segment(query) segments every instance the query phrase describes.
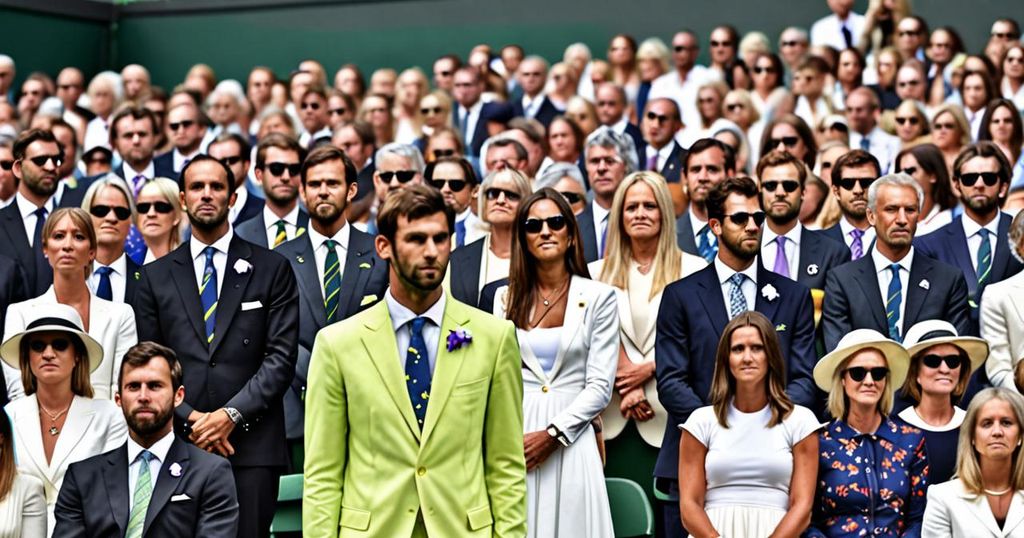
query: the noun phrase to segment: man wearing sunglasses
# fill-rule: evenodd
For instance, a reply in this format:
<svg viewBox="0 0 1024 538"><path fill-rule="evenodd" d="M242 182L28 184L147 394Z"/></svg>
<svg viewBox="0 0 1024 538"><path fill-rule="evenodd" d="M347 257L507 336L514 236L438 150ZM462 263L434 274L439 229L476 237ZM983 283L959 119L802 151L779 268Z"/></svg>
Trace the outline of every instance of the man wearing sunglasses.
<svg viewBox="0 0 1024 538"><path fill-rule="evenodd" d="M254 217L238 225L236 231L241 238L260 246L273 249L286 241L304 233L308 227L309 215L298 203L301 164L304 153L297 140L281 133L272 133L261 140L257 147L255 174L257 182L261 184L265 197L265 204L261 212Z"/></svg>
<svg viewBox="0 0 1024 538"><path fill-rule="evenodd" d="M656 488L670 495L678 495L677 473L679 464L680 430L675 425L684 423L693 411L708 404L714 369L713 362L722 331L732 318L750 309L766 315L776 328L781 351L786 360L787 392L794 402L816 411L820 408L812 373L815 364L813 306L808 287L767 270L758 260L761 232L766 215L760 207L758 186L751 178L726 178L711 189L706 201L710 227L718 239L719 249L711 265L666 287L658 315L655 345L657 390L662 403L670 415L655 469ZM665 526L669 536L683 536L678 503L664 505Z"/></svg>
<svg viewBox="0 0 1024 538"><path fill-rule="evenodd" d="M718 73L695 63L700 52L699 41L693 32L686 30L674 34L672 41L672 55L674 70L658 77L652 84L648 99L663 97L674 99L680 109L683 125L699 124L700 116L697 107L697 90L705 83L721 79Z"/></svg>
<svg viewBox="0 0 1024 538"><path fill-rule="evenodd" d="M171 168L174 172L174 176L168 176L172 179L177 179L178 175L185 164L200 153L201 145L207 132L207 122L197 106L190 102L177 104L169 110L167 116L167 127L173 148L169 151L160 155L155 158L154 165L163 169Z"/></svg>
<svg viewBox="0 0 1024 538"><path fill-rule="evenodd" d="M444 198L445 204L455 215L455 232L452 239L452 249L460 248L483 236L482 223L472 210L473 202L477 200L478 186L477 178L471 164L464 159L456 157L442 157L427 165L425 175L427 183L440 191Z"/></svg>
<svg viewBox="0 0 1024 538"><path fill-rule="evenodd" d="M299 139L300 145L309 151L319 140L330 139L332 134L329 126L330 118L326 89L318 84L313 84L305 92L300 103L299 115L304 131Z"/></svg>
<svg viewBox="0 0 1024 538"><path fill-rule="evenodd" d="M852 260L857 260L865 256L874 241L876 232L867 218L868 198L868 190L870 186L880 174L878 161L874 156L865 151L857 149L846 153L835 162L831 171L832 191L838 201L842 215L838 223L822 232L836 241L841 241L849 248Z"/></svg>
<svg viewBox="0 0 1024 538"><path fill-rule="evenodd" d="M677 218L685 209L685 197L682 191L681 177L684 166L683 162L687 153L675 140L675 135L682 127L678 105L670 98L656 98L647 100L646 110L642 117L641 122L644 143L644 153L638 156L643 159L643 169L660 173L665 179L672 195Z"/></svg>
<svg viewBox="0 0 1024 538"><path fill-rule="evenodd" d="M236 226L253 218L260 214L266 202L256 196L251 196L246 185L247 176L250 165L250 147L247 141L239 134L226 132L222 132L210 143L207 149L207 154L228 166L235 178L234 191L236 195L236 200L229 212L229 222Z"/></svg>
<svg viewBox="0 0 1024 538"><path fill-rule="evenodd" d="M715 257L717 250L717 240L708 223L708 215L705 204L709 194L722 180L735 174L735 157L732 149L722 142L711 138L705 138L699 140L692 145L684 158L682 178L686 185L686 193L689 198L688 207L677 220L677 243L684 252L700 256L710 263Z"/></svg>
<svg viewBox="0 0 1024 538"><path fill-rule="evenodd" d="M391 194L410 185L424 184L423 175L425 165L422 155L416 147L408 144L390 143L377 150L374 159L376 168L374 174L374 183L379 205L383 203Z"/></svg>
<svg viewBox="0 0 1024 538"><path fill-rule="evenodd" d="M964 213L954 218L952 222L931 233L915 239L914 245L919 253L931 257L960 269L967 281L970 309L971 335L980 335L979 318L982 293L988 284L1001 281L1020 272L1024 267L1011 253L1008 236L1012 216L1000 210L1009 188L1010 166L1002 151L992 142L984 141L964 147L954 163L954 181Z"/></svg>
<svg viewBox="0 0 1024 538"><path fill-rule="evenodd" d="M787 85L791 82L793 75L801 63L806 57L809 45L809 38L808 33L805 29L797 27L786 27L779 36L778 49L780 58L783 62L786 70L785 81Z"/></svg>
<svg viewBox="0 0 1024 538"><path fill-rule="evenodd" d="M589 263L603 257L607 241L608 218L616 190L624 178L637 169L637 157L632 140L626 135L617 133L607 126L599 126L585 141L584 160L587 174L593 194L593 200L578 217L579 231L583 242L585 259Z"/></svg>
<svg viewBox="0 0 1024 538"><path fill-rule="evenodd" d="M123 181L114 174L109 174L91 183L85 195L82 208L89 212L96 236L97 246L91 274L88 278L89 287L97 296L108 301L131 304L139 281L134 276L140 267L125 253L125 244L135 216L135 204L130 200L131 195Z"/></svg>
<svg viewBox="0 0 1024 538"><path fill-rule="evenodd" d="M13 151L12 152L13 145L10 139L0 139L0 208L4 208L13 203L18 187L18 180L12 171L14 162Z"/></svg>
<svg viewBox="0 0 1024 538"><path fill-rule="evenodd" d="M166 162L161 162L159 169L154 161L157 121L153 112L141 107L127 107L119 110L110 121L110 139L111 145L123 159L122 165L114 170L117 175L127 181L135 198L144 184L156 177L176 178L177 176L172 167L168 167Z"/></svg>
<svg viewBox="0 0 1024 538"><path fill-rule="evenodd" d="M847 96L845 114L850 128L849 137L849 144L851 148L857 148L867 151L876 157L881 167L881 175L889 172L901 146L901 142L899 138L884 131L878 125L878 120L880 113L880 102L878 96L873 90L862 86L851 91Z"/></svg>
<svg viewBox="0 0 1024 538"><path fill-rule="evenodd" d="M522 117L539 120L546 128L559 112L544 93L544 87L547 81L548 65L547 61L539 56L532 55L527 57L519 64L518 69L515 73L515 79L522 90L522 98L512 102L512 117Z"/></svg>
<svg viewBox="0 0 1024 538"><path fill-rule="evenodd" d="M913 15L902 18L898 23L896 29L896 34L895 45L902 58L907 59L915 58L920 61L926 61L924 49L925 41L929 33L929 29L925 20L918 16Z"/></svg>
<svg viewBox="0 0 1024 538"><path fill-rule="evenodd" d="M866 328L876 330L901 343L906 330L921 320L943 319L952 323L960 334L970 334L967 283L959 270L916 251L913 245L924 192L915 179L904 172L881 177L869 186L867 218L877 231L877 239L870 252L860 259L831 270L826 278L822 320L826 351L835 349L840 339L854 329Z"/></svg>

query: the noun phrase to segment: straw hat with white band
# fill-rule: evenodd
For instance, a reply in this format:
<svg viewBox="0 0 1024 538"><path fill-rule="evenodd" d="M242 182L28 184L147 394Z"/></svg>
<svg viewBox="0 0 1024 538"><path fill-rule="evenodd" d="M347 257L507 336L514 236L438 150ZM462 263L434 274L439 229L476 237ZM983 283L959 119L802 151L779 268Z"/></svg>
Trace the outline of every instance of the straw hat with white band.
<svg viewBox="0 0 1024 538"><path fill-rule="evenodd" d="M890 373L890 382L893 387L898 387L903 384L909 365L909 355L902 345L886 337L877 331L869 329L856 329L846 334L839 342L835 350L821 358L814 367L813 376L818 387L827 392L831 390L835 371L846 359L865 349L877 349L885 356Z"/></svg>
<svg viewBox="0 0 1024 538"><path fill-rule="evenodd" d="M25 329L6 340L0 347L0 357L6 363L12 367L20 370L20 352L22 339L28 335L41 332L66 332L78 337L85 346L90 372L94 371L103 360L103 347L82 329L83 324L77 311L72 307L61 304L47 304L36 307L32 311L37 317L29 322Z"/></svg>
<svg viewBox="0 0 1024 538"><path fill-rule="evenodd" d="M967 354L972 372L983 365L989 354L989 343L981 338L966 336L959 336L955 327L947 321L941 320L926 320L915 324L906 332L903 344L906 348L909 356L913 357L928 348L942 344L951 344L961 349Z"/></svg>

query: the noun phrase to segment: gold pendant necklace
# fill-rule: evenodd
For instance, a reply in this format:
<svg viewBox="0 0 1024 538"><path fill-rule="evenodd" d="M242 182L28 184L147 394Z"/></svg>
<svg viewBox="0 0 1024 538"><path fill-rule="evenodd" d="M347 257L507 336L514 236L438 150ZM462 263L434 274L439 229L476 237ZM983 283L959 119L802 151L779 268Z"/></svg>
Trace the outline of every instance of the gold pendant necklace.
<svg viewBox="0 0 1024 538"><path fill-rule="evenodd" d="M51 413L47 410L40 404L39 409L48 416L51 420L51 426L48 430L51 436L55 436L59 435L61 431L56 425L57 420L66 413L67 413L70 408L70 404L62 411L56 414Z"/></svg>

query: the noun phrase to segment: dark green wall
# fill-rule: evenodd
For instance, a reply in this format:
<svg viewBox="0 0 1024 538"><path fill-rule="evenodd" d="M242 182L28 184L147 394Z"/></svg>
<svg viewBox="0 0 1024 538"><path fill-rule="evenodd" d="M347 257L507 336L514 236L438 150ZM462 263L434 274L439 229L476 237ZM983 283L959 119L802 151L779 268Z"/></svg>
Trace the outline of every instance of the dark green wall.
<svg viewBox="0 0 1024 538"><path fill-rule="evenodd" d="M32 71L43 71L55 76L64 66L78 66L89 76L107 67L110 63L109 50L109 23L78 19L0 6L0 52L15 58L18 84Z"/></svg>

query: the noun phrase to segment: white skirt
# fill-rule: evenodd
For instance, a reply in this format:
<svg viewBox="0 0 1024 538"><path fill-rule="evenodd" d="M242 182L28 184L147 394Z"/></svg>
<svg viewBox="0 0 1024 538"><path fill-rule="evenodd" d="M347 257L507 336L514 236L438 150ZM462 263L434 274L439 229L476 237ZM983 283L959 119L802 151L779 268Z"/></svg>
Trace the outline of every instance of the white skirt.
<svg viewBox="0 0 1024 538"><path fill-rule="evenodd" d="M771 534L785 515L787 511L776 508L757 506L733 505L710 508L706 510L709 519L722 538L765 538Z"/></svg>

